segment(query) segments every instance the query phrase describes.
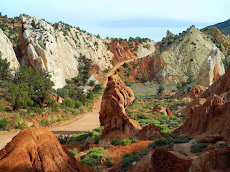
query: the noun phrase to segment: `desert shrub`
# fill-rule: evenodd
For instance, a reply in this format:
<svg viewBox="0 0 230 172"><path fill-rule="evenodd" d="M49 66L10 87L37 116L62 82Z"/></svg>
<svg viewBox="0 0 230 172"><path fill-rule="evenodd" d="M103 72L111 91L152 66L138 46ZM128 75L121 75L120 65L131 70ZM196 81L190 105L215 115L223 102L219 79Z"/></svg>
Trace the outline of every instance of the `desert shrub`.
<svg viewBox="0 0 230 172"><path fill-rule="evenodd" d="M74 108L74 103L71 99L67 97L67 98L64 99L63 102L64 105L70 108Z"/></svg>
<svg viewBox="0 0 230 172"><path fill-rule="evenodd" d="M95 84L95 80L91 80L90 79L89 86L94 86Z"/></svg>
<svg viewBox="0 0 230 172"><path fill-rule="evenodd" d="M178 152L183 155L187 156L187 154L183 151L179 150Z"/></svg>
<svg viewBox="0 0 230 172"><path fill-rule="evenodd" d="M80 108L82 107L83 103L81 101L77 100L76 102L75 100L75 108L79 109Z"/></svg>
<svg viewBox="0 0 230 172"><path fill-rule="evenodd" d="M104 126L101 126L98 128L92 130L97 132L102 133L104 129Z"/></svg>
<svg viewBox="0 0 230 172"><path fill-rule="evenodd" d="M148 78L145 76L141 78L141 82L144 83L148 82Z"/></svg>
<svg viewBox="0 0 230 172"><path fill-rule="evenodd" d="M7 80L11 77L10 76L11 69L9 68L10 64L11 63L7 62L7 59L3 59L2 56L1 50L0 52L0 72L1 70L0 75L0 80Z"/></svg>
<svg viewBox="0 0 230 172"><path fill-rule="evenodd" d="M228 145L228 143L222 143L218 145L218 149L219 148L227 147Z"/></svg>
<svg viewBox="0 0 230 172"><path fill-rule="evenodd" d="M170 144L169 143L169 141L168 140L164 138L159 138L161 139L156 139L155 142L150 143L149 146L150 147L154 148L158 146L162 146Z"/></svg>
<svg viewBox="0 0 230 172"><path fill-rule="evenodd" d="M94 96L94 93L91 91L89 91L86 98L90 100L93 100Z"/></svg>
<svg viewBox="0 0 230 172"><path fill-rule="evenodd" d="M157 90L158 93L163 93L165 89L163 85L164 84L160 84Z"/></svg>
<svg viewBox="0 0 230 172"><path fill-rule="evenodd" d="M0 105L0 112L3 113L4 111L4 107L1 103Z"/></svg>
<svg viewBox="0 0 230 172"><path fill-rule="evenodd" d="M111 167L113 165L111 161L112 160L107 160L106 162L106 166L109 167Z"/></svg>
<svg viewBox="0 0 230 172"><path fill-rule="evenodd" d="M57 135L56 137L59 141L61 144L65 144L69 142L68 141L70 137L69 136L65 136L61 134L62 135Z"/></svg>
<svg viewBox="0 0 230 172"><path fill-rule="evenodd" d="M136 137L132 137L134 138L129 138L129 140L133 143L134 143L140 138Z"/></svg>
<svg viewBox="0 0 230 172"><path fill-rule="evenodd" d="M117 72L120 72L121 71L118 67L117 70Z"/></svg>
<svg viewBox="0 0 230 172"><path fill-rule="evenodd" d="M122 161L122 167L125 171L131 166L133 162L137 162L141 160L140 159L138 155L130 154L132 153L128 153L124 155L123 154Z"/></svg>
<svg viewBox="0 0 230 172"><path fill-rule="evenodd" d="M144 114L140 114L138 117L138 118L143 119L149 119L150 117L149 116Z"/></svg>
<svg viewBox="0 0 230 172"><path fill-rule="evenodd" d="M136 150L135 155L140 156L146 155L151 151L147 150L139 150L141 151L137 151Z"/></svg>
<svg viewBox="0 0 230 172"><path fill-rule="evenodd" d="M122 140L120 144L124 146L125 146L131 143L132 142L128 139L123 139L125 140Z"/></svg>
<svg viewBox="0 0 230 172"><path fill-rule="evenodd" d="M7 130L9 122L7 117L3 117L5 118L0 119L0 130Z"/></svg>
<svg viewBox="0 0 230 172"><path fill-rule="evenodd" d="M82 105L86 105L87 101L87 99L86 95L81 95L79 98L79 102L80 101L84 104Z"/></svg>
<svg viewBox="0 0 230 172"><path fill-rule="evenodd" d="M98 137L99 135L100 137L101 133L95 131L91 131L91 132L76 134L72 135L69 140L68 142L77 141L83 141L87 139L87 138L91 138L96 139L93 141L97 141ZM96 136L97 138L95 138Z"/></svg>
<svg viewBox="0 0 230 172"><path fill-rule="evenodd" d="M86 155L81 156L79 161L88 165L92 167L99 165L101 158L105 157L104 156L103 153L103 149L101 148L95 148L91 149Z"/></svg>
<svg viewBox="0 0 230 172"><path fill-rule="evenodd" d="M75 157L77 153L77 151L75 150L70 150L70 153Z"/></svg>
<svg viewBox="0 0 230 172"><path fill-rule="evenodd" d="M111 144L114 145L120 145L121 144L121 140L119 138L116 138L112 139L112 140Z"/></svg>
<svg viewBox="0 0 230 172"><path fill-rule="evenodd" d="M124 68L128 68L129 67L128 63L124 63L123 66Z"/></svg>
<svg viewBox="0 0 230 172"><path fill-rule="evenodd" d="M203 152L203 151L207 146L208 145L204 143L201 143L193 145L190 147L190 152L195 153Z"/></svg>
<svg viewBox="0 0 230 172"><path fill-rule="evenodd" d="M96 85L95 86L93 90L94 93L99 93L102 89L103 91L103 85L100 83Z"/></svg>
<svg viewBox="0 0 230 172"><path fill-rule="evenodd" d="M182 84L180 83L179 82L176 86L177 89L180 90L183 88Z"/></svg>

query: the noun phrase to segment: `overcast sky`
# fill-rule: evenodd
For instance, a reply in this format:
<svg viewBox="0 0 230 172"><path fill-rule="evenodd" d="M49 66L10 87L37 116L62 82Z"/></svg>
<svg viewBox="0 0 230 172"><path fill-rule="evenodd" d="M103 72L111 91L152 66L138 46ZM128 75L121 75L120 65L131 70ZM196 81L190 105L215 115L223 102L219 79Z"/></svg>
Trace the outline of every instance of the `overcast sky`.
<svg viewBox="0 0 230 172"><path fill-rule="evenodd" d="M127 38L131 36L134 37L138 36L150 38L155 41L160 41L165 36L168 29L172 32L177 34L181 32L192 25L194 25L199 28L225 21L230 18L229 12L230 0L194 0L190 1L184 0L109 0L32 0L0 0L0 11L4 15L8 15L8 17L13 17L23 13L41 18L53 23L55 22L62 21L71 25L79 27L82 29L94 34L99 34L103 37L107 36L112 37L120 37Z"/></svg>

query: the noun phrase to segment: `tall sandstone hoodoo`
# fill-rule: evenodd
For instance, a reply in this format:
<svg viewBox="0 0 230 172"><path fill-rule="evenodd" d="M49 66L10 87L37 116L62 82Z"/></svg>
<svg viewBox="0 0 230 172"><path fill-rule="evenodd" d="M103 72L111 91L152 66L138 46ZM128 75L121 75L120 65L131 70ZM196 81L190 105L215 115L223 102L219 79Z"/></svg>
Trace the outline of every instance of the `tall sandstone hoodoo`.
<svg viewBox="0 0 230 172"><path fill-rule="evenodd" d="M76 161L76 159L72 156L70 152L63 148L57 139L54 135L49 129L44 128L40 128L34 127L21 131L18 135L13 138L11 142L7 144L5 148L0 151L0 172L13 172L11 171L19 172L26 172L30 171L35 172L40 172L44 171L51 172L74 172L72 171L81 172L94 172L94 169L86 165Z"/></svg>
<svg viewBox="0 0 230 172"><path fill-rule="evenodd" d="M164 136L159 129L153 124L147 126L142 129L138 122L129 118L125 111L125 108L133 103L135 97L130 87L127 87L121 79L116 72L108 78L108 82L105 89L102 99L100 115L100 121L102 126L104 126L103 137L109 139L117 137L122 139L136 136L142 140L154 140L158 138L162 138Z"/></svg>
<svg viewBox="0 0 230 172"><path fill-rule="evenodd" d="M103 135L113 134L113 133L119 136L119 135L123 137L130 137L136 135L136 134L141 128L137 121L131 119L130 120L125 111L125 107L130 106L135 98L135 97L131 89L132 88L127 87L125 84L116 73L114 74L108 78L108 82L105 89L104 94L102 98L101 108L100 115L100 121L102 126L104 126L104 130Z"/></svg>

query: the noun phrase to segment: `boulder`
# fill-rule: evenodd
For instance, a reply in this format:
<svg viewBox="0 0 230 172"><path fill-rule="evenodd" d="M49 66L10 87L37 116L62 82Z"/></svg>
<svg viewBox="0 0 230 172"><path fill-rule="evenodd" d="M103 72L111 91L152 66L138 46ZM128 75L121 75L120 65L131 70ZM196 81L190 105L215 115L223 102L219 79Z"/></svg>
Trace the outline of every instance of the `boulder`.
<svg viewBox="0 0 230 172"><path fill-rule="evenodd" d="M131 166L128 170L128 172L133 172L137 171L142 172L187 172L190 166L192 161L179 158L173 154L169 152L164 151L159 149L156 149L156 150L149 153L145 156L133 166Z"/></svg>
<svg viewBox="0 0 230 172"><path fill-rule="evenodd" d="M201 142L204 143L215 143L219 141L222 141L223 139L223 137L219 134L215 134L213 135L209 135L202 139Z"/></svg>
<svg viewBox="0 0 230 172"><path fill-rule="evenodd" d="M55 172L57 171L62 172L70 172L74 171L85 172L93 172L94 170L90 167L81 163L77 162L75 158L71 154L71 153L64 148L62 146L54 135L49 129L43 128L33 127L22 131L12 139L12 141L6 145L7 146L0 151L0 171L9 172L14 171L21 172L36 171L40 172L44 171Z"/></svg>
<svg viewBox="0 0 230 172"><path fill-rule="evenodd" d="M174 115L169 108L166 108L160 105L156 105L153 109L153 112L162 113L162 112L166 115L170 116L174 116Z"/></svg>
<svg viewBox="0 0 230 172"><path fill-rule="evenodd" d="M127 87L123 81L120 78L117 73L115 73L109 77L108 80L102 99L100 114L100 121L102 126L104 126L103 136L116 132L117 137L131 137L136 135L137 133L141 128L137 121L133 120L129 118L125 111L125 108L130 105L131 105L135 97L130 87Z"/></svg>
<svg viewBox="0 0 230 172"><path fill-rule="evenodd" d="M157 139L162 138L164 137L159 128L158 128L153 124L149 124L137 133L137 137L141 140L153 140Z"/></svg>

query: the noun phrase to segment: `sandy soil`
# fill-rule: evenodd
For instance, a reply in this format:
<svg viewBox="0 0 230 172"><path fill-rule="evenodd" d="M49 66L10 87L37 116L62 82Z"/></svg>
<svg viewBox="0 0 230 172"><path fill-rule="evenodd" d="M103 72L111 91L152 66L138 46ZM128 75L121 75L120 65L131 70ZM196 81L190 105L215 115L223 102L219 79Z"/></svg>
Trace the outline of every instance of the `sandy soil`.
<svg viewBox="0 0 230 172"><path fill-rule="evenodd" d="M75 119L65 122L49 127L49 128L53 133L58 135L59 134L70 135L85 132L90 131L100 126L99 118L99 114L101 101L101 96L94 104L92 113L91 111L85 114L80 118L78 117ZM19 131L16 131L12 132L5 132L0 134L0 150L5 147L5 145L11 141L13 137L19 133ZM114 73L117 69L118 68L126 62L127 63L128 63L135 60L136 59L132 59L130 60L129 60L119 63L115 66L106 74L106 78L107 78ZM150 54L147 54L147 56L155 52L155 47L152 47L151 52ZM145 56L139 56L137 59L147 57ZM107 82L107 80L106 80L103 85L106 86Z"/></svg>

